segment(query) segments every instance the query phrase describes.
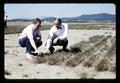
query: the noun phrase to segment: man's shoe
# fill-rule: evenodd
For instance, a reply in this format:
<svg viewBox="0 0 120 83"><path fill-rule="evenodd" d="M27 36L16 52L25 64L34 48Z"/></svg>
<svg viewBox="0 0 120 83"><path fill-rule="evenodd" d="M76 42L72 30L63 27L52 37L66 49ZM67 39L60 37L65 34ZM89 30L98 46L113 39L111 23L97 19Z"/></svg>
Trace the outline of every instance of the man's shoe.
<svg viewBox="0 0 120 83"><path fill-rule="evenodd" d="M31 55L36 56L38 56L40 54L32 52Z"/></svg>
<svg viewBox="0 0 120 83"><path fill-rule="evenodd" d="M32 55L29 53L26 54L26 59L31 60L33 60Z"/></svg>
<svg viewBox="0 0 120 83"><path fill-rule="evenodd" d="M52 52L53 54L54 49L55 51L54 47L50 47L49 49L51 54Z"/></svg>

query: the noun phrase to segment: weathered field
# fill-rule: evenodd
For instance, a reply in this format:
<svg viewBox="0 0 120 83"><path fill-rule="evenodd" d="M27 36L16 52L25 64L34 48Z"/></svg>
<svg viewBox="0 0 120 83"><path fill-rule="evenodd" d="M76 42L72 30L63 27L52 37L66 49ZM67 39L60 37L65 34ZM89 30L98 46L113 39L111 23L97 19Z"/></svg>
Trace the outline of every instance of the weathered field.
<svg viewBox="0 0 120 83"><path fill-rule="evenodd" d="M114 72L116 71L115 66L116 68L115 64L116 50L116 43L115 36L109 35L106 36L102 35L95 35L97 36L90 37L88 41L81 41L81 42L74 45L70 47L69 51L67 52L63 52L59 50L53 54L52 55L50 54L43 54L43 57L37 57L37 60L34 62L41 63L45 63L45 62L49 64L50 65L63 65L73 67L77 66L81 64L83 64L83 66L88 67L93 67L96 69L94 70L101 71L109 71Z"/></svg>
<svg viewBox="0 0 120 83"><path fill-rule="evenodd" d="M97 79L112 79L116 78L116 37L115 28L104 28L104 30L102 30L103 28L100 29L100 30L96 30L95 28L92 30L86 30L81 29L77 30L69 30L69 38L68 36L69 42L68 47L69 51L67 52L60 51L61 47L55 47L56 50L55 51L53 54L49 54L49 52L46 52L45 43L45 42L47 38L48 30L41 31L43 44L40 48L39 46L39 51L45 53L43 56L44 57L35 57L35 61L33 62L31 62L25 59L25 48L21 48L18 43L18 38L20 34L6 34L5 37L5 78L10 79L81 79L85 78L90 79L90 78ZM90 25L83 25L90 27ZM79 27L81 27L80 24Z"/></svg>
<svg viewBox="0 0 120 83"><path fill-rule="evenodd" d="M69 29L73 29L88 30L115 30L116 28L115 23L68 23ZM24 28L31 23L33 22L8 22L8 28L5 28L5 34L16 33L21 33ZM49 30L52 26L54 24L50 23L44 23L43 21L41 30Z"/></svg>

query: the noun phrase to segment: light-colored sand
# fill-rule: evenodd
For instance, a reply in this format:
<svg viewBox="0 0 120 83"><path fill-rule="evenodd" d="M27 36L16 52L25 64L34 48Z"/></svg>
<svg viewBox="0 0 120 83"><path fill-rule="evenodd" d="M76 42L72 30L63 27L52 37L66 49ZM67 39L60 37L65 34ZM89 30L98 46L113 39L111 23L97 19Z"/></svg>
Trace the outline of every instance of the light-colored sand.
<svg viewBox="0 0 120 83"><path fill-rule="evenodd" d="M5 57L4 63L5 67L5 70L11 73L11 75L5 75L5 78L10 79L79 79L83 76L79 76L82 74L77 73L77 71L81 71L81 73L88 72L89 72L88 78L107 79L109 79L116 78L116 74L112 72L98 72L96 73L93 69L83 68L82 66L78 66L74 68L70 68L68 67L55 65L51 66L52 65L47 65L46 63L42 64L36 64L31 62L27 60L26 61L25 54L25 48L20 47L18 43L18 38L20 34L8 34L10 35L5 35L5 52L7 52L8 53L4 55ZM116 35L116 34L115 30L69 30L69 35L68 39L69 41L68 48L76 43L81 41L86 40L90 37L94 36L95 35ZM41 31L42 35L42 39L43 43L41 47L39 47L39 51L42 52L46 52L45 43L48 34L48 30L44 30L46 31ZM58 47L58 46L54 48L56 49L60 49L62 47ZM22 66L19 65L23 64L22 65Z"/></svg>

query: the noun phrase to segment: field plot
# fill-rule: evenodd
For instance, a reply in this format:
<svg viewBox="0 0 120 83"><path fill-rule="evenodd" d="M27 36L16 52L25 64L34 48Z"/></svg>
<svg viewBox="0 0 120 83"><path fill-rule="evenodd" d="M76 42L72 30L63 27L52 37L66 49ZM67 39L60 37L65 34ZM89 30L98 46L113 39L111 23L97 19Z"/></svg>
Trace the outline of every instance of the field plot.
<svg viewBox="0 0 120 83"><path fill-rule="evenodd" d="M83 28L76 28L72 29L72 28L69 29L69 33L68 40L69 40L68 47L67 47L70 51L66 52L61 51L61 47L55 47L55 51L52 55L47 51L46 50L45 46L45 42L47 38L47 34L50 30L45 30L41 31L43 44L42 45L39 49L40 52L43 52L43 57L35 57L35 61L31 62L25 59L25 48L21 48L18 43L18 38L20 34L19 33L13 34L5 34L5 56L5 65L4 63L5 69L5 78L8 79L115 79L116 77L116 35L115 26L114 24L92 24L74 24L70 23L69 26L72 27L85 27L87 28L81 29ZM90 28L88 29L87 27L93 27L94 25L94 28ZM48 25L44 25L47 26L52 26L52 24ZM103 28L102 28L101 25L107 27ZM97 29L99 28L96 26L100 26L101 28ZM109 29L108 26L108 25L109 25Z"/></svg>
<svg viewBox="0 0 120 83"><path fill-rule="evenodd" d="M88 30L115 30L116 28L115 23L68 23L69 29L73 29ZM31 23L33 22L8 22L8 28L5 28L5 34L14 33L18 33L22 32L22 31L25 27ZM41 30L49 30L53 25L53 23L44 23L43 21Z"/></svg>

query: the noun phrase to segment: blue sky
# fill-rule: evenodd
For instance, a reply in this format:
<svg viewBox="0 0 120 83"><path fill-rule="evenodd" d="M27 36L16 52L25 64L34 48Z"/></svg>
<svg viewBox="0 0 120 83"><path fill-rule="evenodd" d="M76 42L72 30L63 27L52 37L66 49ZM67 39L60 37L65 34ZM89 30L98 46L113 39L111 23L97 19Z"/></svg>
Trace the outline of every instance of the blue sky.
<svg viewBox="0 0 120 83"><path fill-rule="evenodd" d="M4 7L5 15L8 15L8 19L19 18L34 18L39 17L39 18L43 16L47 16L60 17L70 17L79 16L85 14L92 14L103 13L116 14L116 9L114 4L104 4L106 3L96 4L98 3L94 4L95 3L89 4L88 3L86 4L81 3L83 4L78 3L80 4L73 4L63 3L65 4L61 3L63 4L5 4Z"/></svg>

